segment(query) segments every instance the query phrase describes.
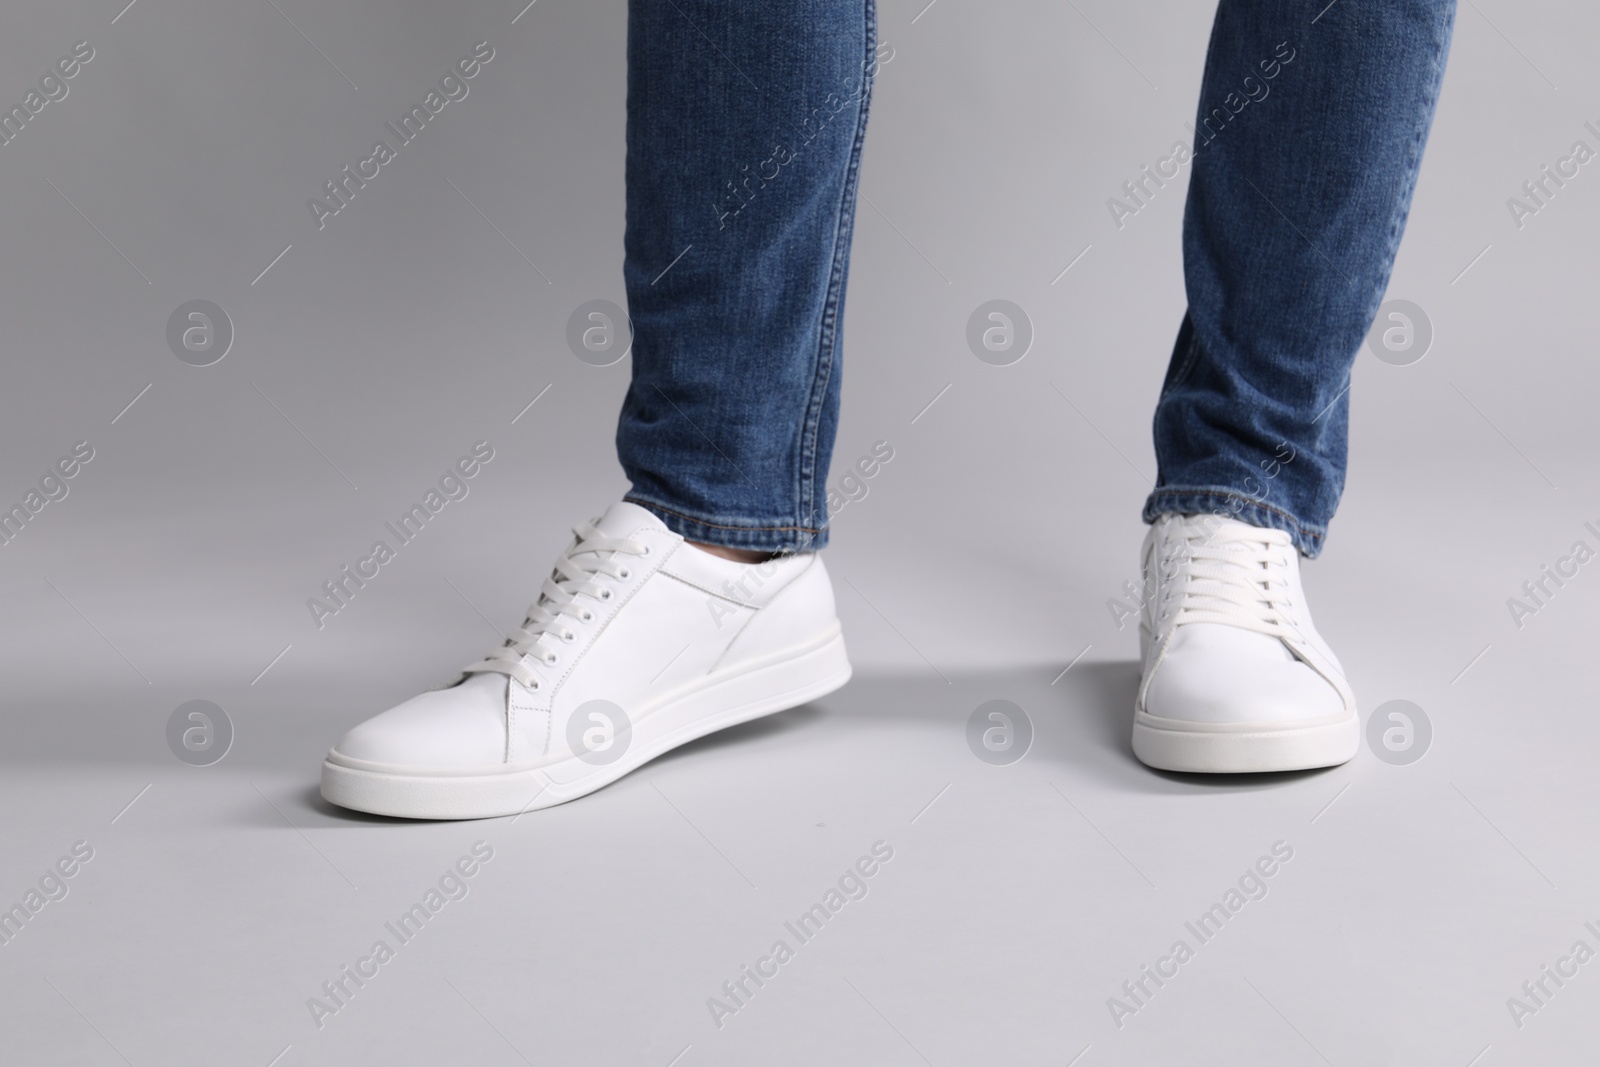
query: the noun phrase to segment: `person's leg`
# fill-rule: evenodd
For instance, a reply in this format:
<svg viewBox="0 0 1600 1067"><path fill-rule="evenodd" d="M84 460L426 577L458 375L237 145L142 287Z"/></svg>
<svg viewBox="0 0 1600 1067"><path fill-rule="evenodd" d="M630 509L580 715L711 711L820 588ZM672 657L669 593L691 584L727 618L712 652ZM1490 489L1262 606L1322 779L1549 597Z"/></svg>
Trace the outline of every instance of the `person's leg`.
<svg viewBox="0 0 1600 1067"><path fill-rule="evenodd" d="M1182 238L1189 311L1181 325L1153 422L1159 477L1143 511L1146 522L1168 513L1222 512L1259 526L1285 530L1306 557L1318 555L1344 484L1350 370L1388 285L1444 69L1453 21L1455 0L1387 0L1379 5L1321 0L1222 0L1217 10L1201 92Z"/></svg>
<svg viewBox="0 0 1600 1067"><path fill-rule="evenodd" d="M1153 767L1190 771L1263 771L1332 765L1352 758L1359 744L1359 714L1338 660L1314 629L1300 582L1299 558L1319 553L1344 483L1350 369L1382 298L1405 222L1446 59L1454 15L1454 0L1395 0L1378 5L1322 0L1222 0L1217 11L1202 88L1182 240L1189 308L1179 332L1153 422L1159 476L1143 510L1152 527L1143 554L1148 594L1140 623L1144 666L1135 712L1134 752Z"/></svg>
<svg viewBox="0 0 1600 1067"><path fill-rule="evenodd" d="M700 0L632 0L630 7L625 279L634 330L634 375L617 431L618 452L633 488L628 497L577 528L519 627L453 684L422 694L353 728L333 747L323 765L323 797L356 810L420 818L468 818L518 813L586 795L672 747L730 725L804 703L841 687L851 674L827 571L816 551L828 536L825 485L839 402L839 333L858 164L875 61L873 0L826 0L804 6Z"/></svg>
<svg viewBox="0 0 1600 1067"><path fill-rule="evenodd" d="M633 377L616 431L619 457L633 487L626 499L652 510L670 529L694 542L769 552L821 548L827 541L826 477L836 426L841 375L840 334L859 160L877 59L873 0L829 0L802 6L710 0L634 0L630 5L625 279L633 328Z"/></svg>

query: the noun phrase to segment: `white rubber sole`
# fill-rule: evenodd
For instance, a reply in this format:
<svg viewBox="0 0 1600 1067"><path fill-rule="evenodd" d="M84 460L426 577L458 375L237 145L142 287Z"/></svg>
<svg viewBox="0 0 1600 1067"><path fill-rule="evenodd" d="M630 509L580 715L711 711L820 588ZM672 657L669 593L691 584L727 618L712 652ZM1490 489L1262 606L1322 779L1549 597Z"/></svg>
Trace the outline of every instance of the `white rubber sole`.
<svg viewBox="0 0 1600 1067"><path fill-rule="evenodd" d="M429 773L417 768L390 768L329 753L322 770L321 795L332 804L364 812L406 818L448 820L500 817L553 806L594 792L667 751L718 730L803 704L843 687L852 674L837 622L830 636L787 657L709 676L703 685L637 715L627 750L612 763L596 765L575 757L531 767L503 764Z"/></svg>
<svg viewBox="0 0 1600 1067"><path fill-rule="evenodd" d="M1248 773L1301 770L1340 765L1352 759L1359 749L1361 733L1360 717L1357 713L1295 724L1273 723L1206 723L1160 718L1136 709L1132 737L1133 752L1145 765L1162 770L1201 773Z"/></svg>

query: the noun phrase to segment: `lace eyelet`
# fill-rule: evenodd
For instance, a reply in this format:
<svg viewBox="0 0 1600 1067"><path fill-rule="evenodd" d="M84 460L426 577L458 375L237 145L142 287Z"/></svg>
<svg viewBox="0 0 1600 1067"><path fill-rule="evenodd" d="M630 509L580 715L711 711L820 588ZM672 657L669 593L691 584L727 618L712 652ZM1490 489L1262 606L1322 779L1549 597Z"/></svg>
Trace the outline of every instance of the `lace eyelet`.
<svg viewBox="0 0 1600 1067"><path fill-rule="evenodd" d="M558 656L552 654L545 658L544 662L548 665L554 666L558 661Z"/></svg>
<svg viewBox="0 0 1600 1067"><path fill-rule="evenodd" d="M608 600L612 598L612 591L609 589L604 589L600 595L600 600Z"/></svg>
<svg viewBox="0 0 1600 1067"><path fill-rule="evenodd" d="M541 687L540 683L536 680L533 684L527 687L531 691L538 691Z"/></svg>
<svg viewBox="0 0 1600 1067"><path fill-rule="evenodd" d="M576 640L576 635L568 630L561 635L564 642L571 643Z"/></svg>
<svg viewBox="0 0 1600 1067"><path fill-rule="evenodd" d="M623 580L628 580L631 576L630 569L624 568L618 572L618 577Z"/></svg>
<svg viewBox="0 0 1600 1067"><path fill-rule="evenodd" d="M652 546L646 545L643 550L642 555L647 557L652 554Z"/></svg>
<svg viewBox="0 0 1600 1067"><path fill-rule="evenodd" d="M593 612L586 609L580 616L580 620L587 622L591 621L595 618Z"/></svg>

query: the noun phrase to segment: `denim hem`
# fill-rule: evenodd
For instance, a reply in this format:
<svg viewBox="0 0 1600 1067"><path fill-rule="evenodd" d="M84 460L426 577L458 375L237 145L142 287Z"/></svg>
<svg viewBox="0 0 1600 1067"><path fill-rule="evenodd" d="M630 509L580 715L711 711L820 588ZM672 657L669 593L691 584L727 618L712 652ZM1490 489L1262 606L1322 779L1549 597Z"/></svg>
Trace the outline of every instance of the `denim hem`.
<svg viewBox="0 0 1600 1067"><path fill-rule="evenodd" d="M1326 527L1304 522L1283 509L1225 487L1163 487L1152 492L1145 503L1142 515L1143 522L1150 523L1162 514L1216 514L1262 528L1281 530L1289 534L1297 550L1307 558L1316 558L1321 552L1326 536Z"/></svg>
<svg viewBox="0 0 1600 1067"><path fill-rule="evenodd" d="M773 552L804 552L817 550L827 546L829 531L827 527L817 528L798 525L782 525L782 519L775 520L775 525L754 525L746 521L722 521L726 517L691 515L630 492L624 501L646 508L654 514L673 532L691 541L731 548Z"/></svg>

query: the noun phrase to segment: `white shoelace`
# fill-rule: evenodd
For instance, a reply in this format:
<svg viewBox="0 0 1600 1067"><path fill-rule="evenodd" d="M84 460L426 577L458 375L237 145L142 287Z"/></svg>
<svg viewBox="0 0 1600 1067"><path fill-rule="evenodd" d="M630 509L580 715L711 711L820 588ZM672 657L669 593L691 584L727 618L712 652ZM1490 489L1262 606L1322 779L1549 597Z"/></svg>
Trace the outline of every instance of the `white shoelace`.
<svg viewBox="0 0 1600 1067"><path fill-rule="evenodd" d="M1289 573L1294 548L1287 532L1256 527L1246 535L1218 539L1198 531L1178 542L1161 564L1168 574L1187 558L1187 581L1165 609L1174 627L1190 623L1221 623L1284 640L1294 645L1303 645L1306 640L1293 623L1290 610L1293 606Z"/></svg>
<svg viewBox="0 0 1600 1067"><path fill-rule="evenodd" d="M592 523L586 522L573 529L575 541L557 560L551 575L545 580L538 600L528 608L522 625L509 631L505 644L478 662L463 668L466 673L491 672L505 674L532 690L541 688L540 677L527 660L545 667L555 667L560 659L553 646L556 641L570 643L577 638L568 621L591 622L596 612L579 598L600 602L609 601L615 592L601 576L624 582L632 573L619 555L649 556L650 547L630 539L604 537Z"/></svg>

